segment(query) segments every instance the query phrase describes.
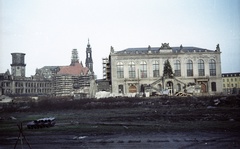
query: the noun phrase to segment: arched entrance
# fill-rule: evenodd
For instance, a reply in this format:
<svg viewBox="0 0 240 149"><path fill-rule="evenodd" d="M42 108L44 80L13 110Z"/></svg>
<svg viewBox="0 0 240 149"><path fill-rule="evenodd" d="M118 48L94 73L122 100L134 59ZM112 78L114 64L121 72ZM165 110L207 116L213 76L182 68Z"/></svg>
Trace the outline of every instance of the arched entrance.
<svg viewBox="0 0 240 149"><path fill-rule="evenodd" d="M206 84L202 83L201 84L201 91L202 93L206 93L207 91L207 89Z"/></svg>
<svg viewBox="0 0 240 149"><path fill-rule="evenodd" d="M136 93L137 91L137 90L136 86L132 85L129 87L129 93Z"/></svg>
<svg viewBox="0 0 240 149"><path fill-rule="evenodd" d="M166 84L166 89L170 90L169 91L169 94L172 95L173 95L173 82L172 81L168 81Z"/></svg>

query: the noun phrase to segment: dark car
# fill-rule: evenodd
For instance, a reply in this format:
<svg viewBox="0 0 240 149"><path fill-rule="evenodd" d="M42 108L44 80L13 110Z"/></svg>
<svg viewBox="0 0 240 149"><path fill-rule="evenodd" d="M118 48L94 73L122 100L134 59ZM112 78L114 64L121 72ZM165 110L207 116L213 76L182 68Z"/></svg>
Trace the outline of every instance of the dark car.
<svg viewBox="0 0 240 149"><path fill-rule="evenodd" d="M55 124L55 118L49 117L51 118L44 118L32 121L27 123L27 128L29 129L31 129L36 128L34 129L49 127L53 127Z"/></svg>

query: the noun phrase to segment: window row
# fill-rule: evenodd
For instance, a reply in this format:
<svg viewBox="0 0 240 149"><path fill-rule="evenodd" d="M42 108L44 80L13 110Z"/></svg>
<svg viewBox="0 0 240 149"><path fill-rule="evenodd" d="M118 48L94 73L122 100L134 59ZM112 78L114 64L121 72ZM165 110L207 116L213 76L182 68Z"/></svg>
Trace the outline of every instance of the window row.
<svg viewBox="0 0 240 149"><path fill-rule="evenodd" d="M229 79L227 78L227 79L223 79L223 82L225 82L225 80L226 80L226 82L230 82L230 81L233 82L233 81L237 81L237 78L235 78L233 79L233 78ZM240 78L239 78L239 81L240 81ZM231 80L229 81L229 80Z"/></svg>
<svg viewBox="0 0 240 149"><path fill-rule="evenodd" d="M141 61L143 62L140 62L140 69L139 67L140 72L139 76L142 78L147 78L147 64L145 61ZM131 61L132 62L128 63L128 70L129 78L136 78L136 72L135 63ZM205 76L205 65L203 60L201 59L199 60L198 61L198 75L201 76ZM117 65L117 78L124 78L124 66L122 62L118 62ZM216 64L215 60L211 59L209 63L209 68L210 76L216 76ZM158 61L154 61L152 64L153 77L158 77L160 76L159 71L159 63ZM179 60L176 60L174 64L174 75L177 76L181 76L181 64ZM187 72L187 76L193 76L193 64L192 60L188 60L186 64Z"/></svg>

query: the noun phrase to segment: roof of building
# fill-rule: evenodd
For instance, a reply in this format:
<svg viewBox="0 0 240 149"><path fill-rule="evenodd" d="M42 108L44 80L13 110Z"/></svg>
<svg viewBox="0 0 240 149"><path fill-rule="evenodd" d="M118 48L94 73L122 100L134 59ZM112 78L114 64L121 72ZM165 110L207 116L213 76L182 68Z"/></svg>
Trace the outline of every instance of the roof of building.
<svg viewBox="0 0 240 149"><path fill-rule="evenodd" d="M235 72L233 73L222 73L222 77L240 77L240 72Z"/></svg>
<svg viewBox="0 0 240 149"><path fill-rule="evenodd" d="M141 53L144 54L149 52L147 51L151 51L153 53L158 53L160 50L160 52L166 50L172 50L173 53L177 53L184 52L182 53L193 52L215 52L214 50L210 50L202 48L195 47L189 46L191 47L182 47L184 46L176 47L170 47L168 43L167 45L166 43L164 44L160 47L152 47L148 46L150 47L134 48L129 48L119 51L113 52L116 54L128 54L135 53L139 52L137 53Z"/></svg>
<svg viewBox="0 0 240 149"><path fill-rule="evenodd" d="M87 75L87 74L89 70L87 67L83 67L82 63L74 63L74 65L66 66L59 66L60 70L56 73L58 74L65 75Z"/></svg>

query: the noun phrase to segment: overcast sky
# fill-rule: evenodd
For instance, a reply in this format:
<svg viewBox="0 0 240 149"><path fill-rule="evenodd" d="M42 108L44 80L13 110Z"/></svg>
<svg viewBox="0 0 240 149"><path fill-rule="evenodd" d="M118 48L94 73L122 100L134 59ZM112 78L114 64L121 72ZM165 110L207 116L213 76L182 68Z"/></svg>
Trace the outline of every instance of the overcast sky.
<svg viewBox="0 0 240 149"><path fill-rule="evenodd" d="M4 73L7 69L11 70L11 52L18 52L26 53L25 57L26 69L26 75L30 76L35 74L35 70L44 66L58 66L69 65L71 61L71 50L77 48L80 60L85 66L85 53L89 37L92 51L94 65L94 70L98 77L102 79L102 58L108 57L110 50L110 45L114 47L115 51L138 47L146 47L149 45L152 47L160 47L162 43L169 43L170 46L192 46L214 50L217 44L220 44L222 63L222 72L240 72L240 0L0 0L0 73Z"/></svg>

